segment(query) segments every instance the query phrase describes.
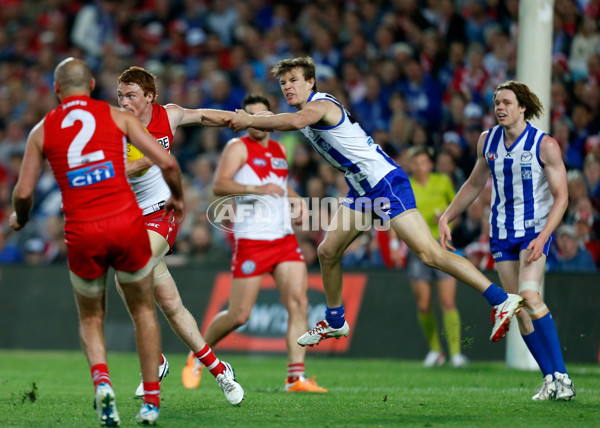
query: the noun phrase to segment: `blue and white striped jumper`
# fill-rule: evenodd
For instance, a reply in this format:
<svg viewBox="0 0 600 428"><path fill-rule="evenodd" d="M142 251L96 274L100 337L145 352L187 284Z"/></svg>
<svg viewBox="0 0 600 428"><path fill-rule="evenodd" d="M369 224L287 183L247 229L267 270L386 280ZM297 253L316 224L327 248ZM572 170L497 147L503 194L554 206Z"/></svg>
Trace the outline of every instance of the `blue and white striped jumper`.
<svg viewBox="0 0 600 428"><path fill-rule="evenodd" d="M503 128L498 125L492 128L489 132L484 145L484 155L491 171L493 182L490 219L490 236L497 239L512 239L539 233L543 229L554 201L553 195L550 191L542 162L539 155L540 149L540 143L545 133L528 123L526 128L510 148L506 148Z"/></svg>
<svg viewBox="0 0 600 428"><path fill-rule="evenodd" d="M373 140L349 114L347 110L331 95L325 93L313 92L307 102L322 100L328 100L340 106L343 115L341 121L333 126L325 126L311 125L300 130L321 156L337 169L345 173L345 177L348 184L357 194L362 196L373 188L390 172L399 167Z"/></svg>

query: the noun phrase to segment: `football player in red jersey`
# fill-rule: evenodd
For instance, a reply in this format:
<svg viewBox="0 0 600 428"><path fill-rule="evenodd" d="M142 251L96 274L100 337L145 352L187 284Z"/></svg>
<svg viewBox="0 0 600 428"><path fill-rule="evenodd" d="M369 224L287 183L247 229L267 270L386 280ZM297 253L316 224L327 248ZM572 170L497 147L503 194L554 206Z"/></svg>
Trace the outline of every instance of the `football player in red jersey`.
<svg viewBox="0 0 600 428"><path fill-rule="evenodd" d="M233 277L228 308L215 316L205 333L206 341L213 346L234 330L247 322L257 297L263 275L271 272L281 294L283 302L289 315L286 336L288 352L288 363L286 391L315 392L328 392L317 384L313 377L305 378L305 349L296 343L296 338L306 330L308 305L307 292L307 271L305 261L292 228L288 197L299 200L298 196L288 183L288 169L285 146L271 139L270 132L249 128L247 136L232 139L224 149L215 174L214 193L220 196L249 194L260 196L246 201L236 200L237 212L242 221L236 221L234 227L235 242L231 268ZM271 114L269 102L265 97L258 95L247 95L241 105L249 114ZM195 387L200 381L200 373L193 360L189 360L182 374L183 382ZM261 203L268 204L263 211L259 208ZM263 219L258 212L269 216ZM246 217L240 213L252 213Z"/></svg>
<svg viewBox="0 0 600 428"><path fill-rule="evenodd" d="M69 57L57 66L54 73L54 87L61 104L34 127L29 136L19 178L13 193L13 211L8 222L14 230L21 230L29 220L35 187L47 158L61 190L65 220L65 240L67 244L69 269L79 314L79 327L82 346L90 367L95 389L95 404L101 426L118 426L120 421L108 370L103 327L107 270L112 265L121 283L127 306L135 326L137 347L144 379L144 402L135 420L142 423L155 423L158 417L160 401L160 388L156 371L160 353L160 334L152 300L151 249L141 214L126 177L124 157L124 144L126 136L159 167L172 195L165 202L165 216L175 216L179 222L183 217L183 199L180 170L177 161L157 145L134 115L90 98L95 82L87 64L80 60Z"/></svg>
<svg viewBox="0 0 600 428"><path fill-rule="evenodd" d="M170 192L160 174L160 170L153 163L151 159L143 157L127 163L127 174L138 203L144 214L144 218L150 239L153 257L154 298L174 331L190 349L197 360L209 369L231 404L236 405L242 401L244 396L243 388L235 381L234 371L228 363L219 360L205 341L200 332L193 316L183 304L174 280L164 262L164 256L170 253L177 234L177 224L164 217L164 202L169 196ZM157 93L155 82L155 76L142 68L133 66L127 69L119 76L117 92L119 105L139 118L148 131L166 151L170 151L171 144L177 127L182 125L227 126L226 118L232 117L232 112L210 109L186 109L174 104L160 105L156 103ZM158 367L159 379L163 379L169 371L168 360L161 353L161 361ZM135 392L137 396L143 395L143 381Z"/></svg>

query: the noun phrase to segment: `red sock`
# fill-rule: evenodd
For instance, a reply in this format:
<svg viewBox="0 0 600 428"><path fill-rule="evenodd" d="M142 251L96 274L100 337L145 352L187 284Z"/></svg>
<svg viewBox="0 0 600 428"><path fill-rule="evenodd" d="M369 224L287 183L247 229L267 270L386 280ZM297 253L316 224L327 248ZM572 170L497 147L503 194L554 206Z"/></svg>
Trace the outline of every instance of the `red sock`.
<svg viewBox="0 0 600 428"><path fill-rule="evenodd" d="M215 378L219 374L224 372L226 369L222 363L214 354L214 353L207 343L204 348L199 352L194 354L196 358L200 360L208 369Z"/></svg>
<svg viewBox="0 0 600 428"><path fill-rule="evenodd" d="M97 364L91 367L91 374L95 389L100 383L106 383L112 386L109 375L108 368L106 364Z"/></svg>
<svg viewBox="0 0 600 428"><path fill-rule="evenodd" d="M152 404L159 408L160 404L160 384L158 381L154 382L147 382L143 381L144 395L144 403Z"/></svg>
<svg viewBox="0 0 600 428"><path fill-rule="evenodd" d="M292 383L299 379L302 375L303 377L305 373L305 364L303 363L289 363L287 367L288 367L287 376L287 383Z"/></svg>

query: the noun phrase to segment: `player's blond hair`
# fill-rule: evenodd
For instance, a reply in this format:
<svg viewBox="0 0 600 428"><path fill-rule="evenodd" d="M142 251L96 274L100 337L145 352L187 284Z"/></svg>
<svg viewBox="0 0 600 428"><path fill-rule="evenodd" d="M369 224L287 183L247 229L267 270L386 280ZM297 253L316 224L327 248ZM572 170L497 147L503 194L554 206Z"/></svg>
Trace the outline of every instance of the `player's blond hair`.
<svg viewBox="0 0 600 428"><path fill-rule="evenodd" d="M141 67L135 66L131 66L122 73L118 78L118 84L137 84L143 91L145 96L152 92L153 95L153 102L158 96L155 82L156 76Z"/></svg>
<svg viewBox="0 0 600 428"><path fill-rule="evenodd" d="M311 57L299 57L291 59L285 59L278 62L271 70L271 71L275 78L279 79L283 74L293 69L298 68L302 69L305 80L307 81L312 78L312 79L316 79L312 90L317 91L316 76L316 69L314 61Z"/></svg>

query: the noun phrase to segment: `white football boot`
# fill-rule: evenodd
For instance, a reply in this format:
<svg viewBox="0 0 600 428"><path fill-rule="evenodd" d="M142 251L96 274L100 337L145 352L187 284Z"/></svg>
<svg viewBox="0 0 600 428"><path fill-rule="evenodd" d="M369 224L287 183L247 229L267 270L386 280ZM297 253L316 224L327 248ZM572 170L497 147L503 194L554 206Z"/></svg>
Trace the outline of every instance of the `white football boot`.
<svg viewBox="0 0 600 428"><path fill-rule="evenodd" d="M112 427L116 427L120 426L120 419L117 411L115 399L115 394L111 386L107 383L99 383L96 389L94 406L97 410L100 426Z"/></svg>
<svg viewBox="0 0 600 428"><path fill-rule="evenodd" d="M331 327L325 319L316 324L316 326L312 329L298 338L297 343L302 346L309 346L318 345L322 341L329 338L334 338L338 339L343 336L348 336L349 332L349 326L346 320L341 328L337 328Z"/></svg>
<svg viewBox="0 0 600 428"><path fill-rule="evenodd" d="M224 365L226 369L223 373L218 374L216 377L216 381L223 391L224 394L229 403L233 405L238 405L243 401L244 397L244 391L242 387L236 380L234 371L231 365L225 361L221 361Z"/></svg>
<svg viewBox="0 0 600 428"><path fill-rule="evenodd" d="M163 382L162 381L169 373L170 367L168 362L165 356L161 354L163 358L163 363L159 365L158 372L159 382ZM143 379L136 390L135 395L138 398L143 398L144 396Z"/></svg>
<svg viewBox="0 0 600 428"><path fill-rule="evenodd" d="M544 377L544 382L539 386L539 390L532 398L532 400L537 401L545 401L555 399L556 394L557 390L557 386L551 374L549 374Z"/></svg>
<svg viewBox="0 0 600 428"><path fill-rule="evenodd" d="M155 425L158 419L159 415L159 409L155 405L148 403L143 403L140 410L136 416L136 421L138 424L151 425Z"/></svg>
<svg viewBox="0 0 600 428"><path fill-rule="evenodd" d="M443 365L446 361L446 360L445 356L443 352L431 351L429 351L425 358L423 362L423 366L428 368L437 366L438 367Z"/></svg>
<svg viewBox="0 0 600 428"><path fill-rule="evenodd" d="M502 303L493 307L492 309L491 318L493 327L490 339L492 342L496 342L505 336L509 328L511 317L520 311L524 303L524 299L520 295L514 294L508 294L508 298Z"/></svg>
<svg viewBox="0 0 600 428"><path fill-rule="evenodd" d="M566 373L555 372L554 374L556 387L556 394L555 396L556 400L568 401L576 396L576 392L572 381Z"/></svg>

